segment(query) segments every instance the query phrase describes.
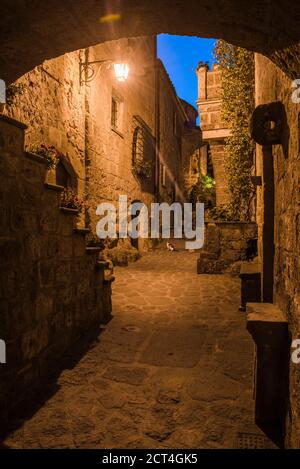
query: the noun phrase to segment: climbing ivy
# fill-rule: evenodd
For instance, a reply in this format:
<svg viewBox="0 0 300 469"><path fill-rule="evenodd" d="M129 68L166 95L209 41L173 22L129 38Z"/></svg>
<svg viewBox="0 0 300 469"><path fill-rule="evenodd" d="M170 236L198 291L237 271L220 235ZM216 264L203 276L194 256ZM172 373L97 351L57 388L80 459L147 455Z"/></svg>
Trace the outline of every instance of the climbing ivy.
<svg viewBox="0 0 300 469"><path fill-rule="evenodd" d="M192 187L189 193L189 201L194 204L201 202L205 204L205 208L208 209L212 208L215 204L215 180L209 176L200 174L198 180Z"/></svg>
<svg viewBox="0 0 300 469"><path fill-rule="evenodd" d="M251 217L251 203L254 193L254 189L250 177L253 164L254 150L254 144L249 133L249 124L252 113L254 109L254 53L228 43L223 40L218 40L215 45L214 52L215 59L222 69L222 117L225 124L231 131L231 135L226 139L224 151L225 151L224 158L225 172L230 193L230 204L226 208L230 213L230 218L235 220L248 221Z"/></svg>

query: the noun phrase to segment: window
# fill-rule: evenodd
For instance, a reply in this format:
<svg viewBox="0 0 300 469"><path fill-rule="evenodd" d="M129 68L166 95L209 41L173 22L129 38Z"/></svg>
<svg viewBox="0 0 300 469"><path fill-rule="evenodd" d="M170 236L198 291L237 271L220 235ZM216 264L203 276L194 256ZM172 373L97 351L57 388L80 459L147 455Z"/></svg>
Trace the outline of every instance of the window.
<svg viewBox="0 0 300 469"><path fill-rule="evenodd" d="M134 172L136 175L143 176L147 179L151 180L153 173L154 164L155 158L155 141L150 128L148 126L143 120L140 116L135 115L132 122L133 126L132 154L132 163Z"/></svg>
<svg viewBox="0 0 300 469"><path fill-rule="evenodd" d="M111 126L116 129L118 128L119 116L119 104L118 100L114 97L112 97L111 110Z"/></svg>
<svg viewBox="0 0 300 469"><path fill-rule="evenodd" d="M113 92L113 93L111 101L111 128L121 136L122 136L123 124L123 99L117 94Z"/></svg>
<svg viewBox="0 0 300 469"><path fill-rule="evenodd" d="M64 164L62 161L59 161L59 162L56 167L56 184L65 187L69 187L72 185L71 178L71 177Z"/></svg>
<svg viewBox="0 0 300 469"><path fill-rule="evenodd" d="M77 176L70 162L64 157L60 160L56 166L55 172L56 184L60 186L66 187L70 187L74 189L76 189L77 185Z"/></svg>

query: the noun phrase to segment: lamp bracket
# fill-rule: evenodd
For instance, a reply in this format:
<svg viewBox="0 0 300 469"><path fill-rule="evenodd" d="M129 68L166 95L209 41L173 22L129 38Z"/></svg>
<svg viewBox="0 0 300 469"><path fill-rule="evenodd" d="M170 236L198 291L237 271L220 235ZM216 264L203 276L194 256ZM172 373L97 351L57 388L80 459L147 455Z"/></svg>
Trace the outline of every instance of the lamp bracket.
<svg viewBox="0 0 300 469"><path fill-rule="evenodd" d="M102 68L106 65L107 65L107 69L111 68L112 62L111 60L98 60L87 62L89 61L82 61L80 58L80 68L79 72L80 78L80 86L82 86L89 83L94 80Z"/></svg>

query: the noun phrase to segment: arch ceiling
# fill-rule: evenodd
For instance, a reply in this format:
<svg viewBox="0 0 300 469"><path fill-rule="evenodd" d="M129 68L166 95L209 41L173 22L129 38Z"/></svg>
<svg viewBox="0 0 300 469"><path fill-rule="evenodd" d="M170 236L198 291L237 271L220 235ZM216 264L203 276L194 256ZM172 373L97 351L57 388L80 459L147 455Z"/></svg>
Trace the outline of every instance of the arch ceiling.
<svg viewBox="0 0 300 469"><path fill-rule="evenodd" d="M167 33L172 34L222 38L228 41L263 54L271 59L293 78L300 77L300 2L281 0L143 0L47 0L1 0L0 31L1 52L0 57L0 77L9 83L48 59L102 42L119 38Z"/></svg>

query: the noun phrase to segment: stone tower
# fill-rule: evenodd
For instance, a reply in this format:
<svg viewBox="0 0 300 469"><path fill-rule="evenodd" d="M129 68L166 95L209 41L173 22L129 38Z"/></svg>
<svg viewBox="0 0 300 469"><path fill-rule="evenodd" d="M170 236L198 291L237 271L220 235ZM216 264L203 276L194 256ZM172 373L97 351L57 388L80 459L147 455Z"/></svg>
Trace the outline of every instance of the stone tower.
<svg viewBox="0 0 300 469"><path fill-rule="evenodd" d="M224 167L224 147L225 139L231 132L227 129L222 121L221 114L221 108L222 104L221 97L221 71L219 65L213 64L211 71L208 66L200 62L196 71L198 79L198 97L197 104L200 117L200 125L202 132L202 140L206 144L202 152L202 159L207 161L202 161L202 167L207 166L208 159L211 158L213 169L214 178L216 182L216 204L219 205L229 202L229 194L226 182Z"/></svg>

